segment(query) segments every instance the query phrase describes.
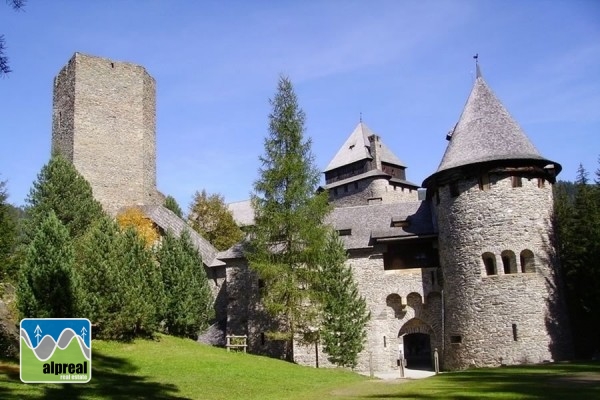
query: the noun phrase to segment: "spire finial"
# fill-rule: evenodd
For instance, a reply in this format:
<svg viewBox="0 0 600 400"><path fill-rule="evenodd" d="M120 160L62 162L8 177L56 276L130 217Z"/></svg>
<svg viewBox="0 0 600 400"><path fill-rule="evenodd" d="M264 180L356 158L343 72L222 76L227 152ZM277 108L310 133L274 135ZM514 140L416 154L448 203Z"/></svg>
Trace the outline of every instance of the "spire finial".
<svg viewBox="0 0 600 400"><path fill-rule="evenodd" d="M362 123L362 112L360 112L359 115L359 122Z"/></svg>
<svg viewBox="0 0 600 400"><path fill-rule="evenodd" d="M482 77L482 76L479 65L478 60L479 57L477 52L473 57L475 59L476 67L476 78L478 78Z"/></svg>

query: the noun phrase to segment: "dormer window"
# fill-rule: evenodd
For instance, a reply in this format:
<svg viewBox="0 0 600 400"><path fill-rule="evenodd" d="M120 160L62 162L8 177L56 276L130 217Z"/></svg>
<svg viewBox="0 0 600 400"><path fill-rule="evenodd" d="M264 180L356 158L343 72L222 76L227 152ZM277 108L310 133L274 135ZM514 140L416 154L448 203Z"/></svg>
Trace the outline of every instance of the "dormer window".
<svg viewBox="0 0 600 400"><path fill-rule="evenodd" d="M397 227L404 228L410 226L410 222L408 219L401 217L392 217L391 223L391 227Z"/></svg>

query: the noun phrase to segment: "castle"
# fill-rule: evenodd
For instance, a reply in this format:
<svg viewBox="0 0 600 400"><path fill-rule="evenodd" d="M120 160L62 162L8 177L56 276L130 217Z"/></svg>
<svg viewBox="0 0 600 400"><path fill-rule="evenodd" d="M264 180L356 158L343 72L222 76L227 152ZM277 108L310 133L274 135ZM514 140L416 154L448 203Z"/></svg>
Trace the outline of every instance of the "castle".
<svg viewBox="0 0 600 400"><path fill-rule="evenodd" d="M562 166L541 156L486 83L478 67L472 91L453 131L447 134L448 146L437 170L423 181L422 188L406 179L406 166L362 120L325 169L325 188L334 207L327 221L337 229L348 251L348 260L371 314L364 351L359 356L358 370L392 371L398 368L397 360L402 354L410 368L431 368L434 349L438 351L443 369L539 362L561 359L569 354L570 340L562 301L552 235L553 185ZM163 197L155 186L155 82L141 66L76 53L56 77L54 86L53 149L62 152L92 185L94 195L112 215L125 206L139 205L160 229L178 232L189 227L162 205ZM194 239L212 283L219 326L229 334L248 334L249 352L280 357L283 345L264 336L271 323L260 306L258 277L248 267L239 244L221 253L196 233ZM294 361L305 365L328 364L320 346L294 345ZM252 224L253 214L249 201L230 204L230 209L240 225Z"/></svg>

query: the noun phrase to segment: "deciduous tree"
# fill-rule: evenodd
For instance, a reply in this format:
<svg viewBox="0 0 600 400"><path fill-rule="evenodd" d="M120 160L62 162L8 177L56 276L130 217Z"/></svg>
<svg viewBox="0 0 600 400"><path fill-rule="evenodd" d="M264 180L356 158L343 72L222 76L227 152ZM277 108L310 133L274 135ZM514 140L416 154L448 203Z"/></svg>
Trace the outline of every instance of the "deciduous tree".
<svg viewBox="0 0 600 400"><path fill-rule="evenodd" d="M225 250L237 243L243 238L244 234L235 222L231 213L225 204L224 199L220 194L216 194L208 195L206 191L202 189L202 192L196 192L189 209L188 219L190 226L205 238L219 250Z"/></svg>
<svg viewBox="0 0 600 400"><path fill-rule="evenodd" d="M129 207L117 216L117 221L120 227L125 228L132 228L136 230L139 235L144 241L147 247L150 247L154 245L160 237L159 231L155 226L151 219L146 216L139 207Z"/></svg>

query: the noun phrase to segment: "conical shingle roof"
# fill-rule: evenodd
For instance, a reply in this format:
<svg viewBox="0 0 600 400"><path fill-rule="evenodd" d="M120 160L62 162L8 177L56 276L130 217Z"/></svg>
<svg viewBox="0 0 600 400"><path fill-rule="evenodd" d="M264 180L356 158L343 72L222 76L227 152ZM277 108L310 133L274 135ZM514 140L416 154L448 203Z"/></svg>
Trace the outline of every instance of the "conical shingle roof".
<svg viewBox="0 0 600 400"><path fill-rule="evenodd" d="M372 159L370 151L370 143L368 138L374 134L368 126L361 121L344 143L327 166L325 172L365 159ZM405 167L404 163L380 140L381 148L381 158L382 162Z"/></svg>
<svg viewBox="0 0 600 400"><path fill-rule="evenodd" d="M515 120L511 116L489 87L481 75L478 67L477 75L474 85L461 115L454 129L449 135L449 143L436 173L425 180L424 184L437 174L444 171L459 167L492 161L509 160L537 160L541 162L554 163L541 156L538 151ZM561 166L556 164L559 171Z"/></svg>

